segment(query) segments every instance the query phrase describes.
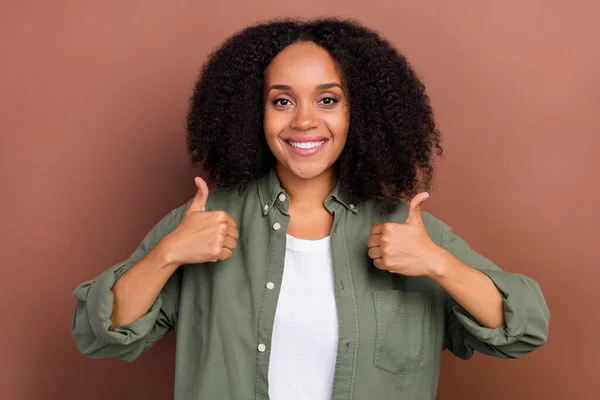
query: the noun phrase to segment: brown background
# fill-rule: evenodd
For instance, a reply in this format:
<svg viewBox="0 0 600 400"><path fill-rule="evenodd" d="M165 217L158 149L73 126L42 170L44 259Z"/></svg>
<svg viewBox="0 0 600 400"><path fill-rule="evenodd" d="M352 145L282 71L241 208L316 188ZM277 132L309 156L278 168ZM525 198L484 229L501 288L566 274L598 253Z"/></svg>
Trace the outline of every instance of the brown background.
<svg viewBox="0 0 600 400"><path fill-rule="evenodd" d="M248 24L271 17L333 15L352 16L383 33L409 57L427 85L444 138L447 159L439 168L438 185L425 208L454 227L471 245L505 269L528 274L540 282L552 312L550 340L544 348L520 360L500 360L479 356L466 363L445 354L438 399L594 399L600 392L598 376L600 313L598 243L600 150L598 106L600 61L599 2L591 1L365 1L354 0L286 2L202 1L14 1L0 3L0 186L1 324L0 399L167 399L172 397L174 338L171 334L133 364L112 360L89 360L80 355L70 334L74 287L129 255L143 236L164 214L187 200L195 191L184 143L184 120L190 88L208 52L230 34Z"/></svg>

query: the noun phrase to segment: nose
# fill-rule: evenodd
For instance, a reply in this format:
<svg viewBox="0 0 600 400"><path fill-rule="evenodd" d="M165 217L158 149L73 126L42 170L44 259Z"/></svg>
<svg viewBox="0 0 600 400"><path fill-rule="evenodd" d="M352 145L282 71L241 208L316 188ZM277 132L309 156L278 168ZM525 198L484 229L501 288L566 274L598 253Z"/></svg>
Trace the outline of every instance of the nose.
<svg viewBox="0 0 600 400"><path fill-rule="evenodd" d="M296 113L290 122L290 128L294 129L303 130L307 130L317 128L320 122L320 121L317 117L313 108L309 105L304 104L299 106Z"/></svg>

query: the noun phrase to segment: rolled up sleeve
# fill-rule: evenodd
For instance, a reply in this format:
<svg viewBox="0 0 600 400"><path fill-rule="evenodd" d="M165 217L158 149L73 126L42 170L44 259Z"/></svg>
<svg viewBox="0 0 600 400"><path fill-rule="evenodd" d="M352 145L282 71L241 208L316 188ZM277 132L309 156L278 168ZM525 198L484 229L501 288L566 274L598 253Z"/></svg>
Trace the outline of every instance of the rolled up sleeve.
<svg viewBox="0 0 600 400"><path fill-rule="evenodd" d="M539 284L534 280L521 274L505 272L491 261L471 249L463 239L452 233L451 228L444 224L442 231L442 242L445 248L466 264L479 270L490 278L503 295L505 326L493 329L487 328L478 323L467 311L450 296L446 293L446 346L457 356L464 359L469 359L475 351L502 358L519 358L547 343L550 313Z"/></svg>
<svg viewBox="0 0 600 400"><path fill-rule="evenodd" d="M175 326L177 313L180 284L180 270L171 276L146 314L137 320L110 331L113 300L112 286L123 273L147 254L162 238L173 230L178 225L177 210L174 210L152 228L128 259L113 266L94 279L84 282L75 289L74 294L77 301L72 322L72 335L80 350L84 355L94 358L104 358L113 357L132 361L140 355Z"/></svg>

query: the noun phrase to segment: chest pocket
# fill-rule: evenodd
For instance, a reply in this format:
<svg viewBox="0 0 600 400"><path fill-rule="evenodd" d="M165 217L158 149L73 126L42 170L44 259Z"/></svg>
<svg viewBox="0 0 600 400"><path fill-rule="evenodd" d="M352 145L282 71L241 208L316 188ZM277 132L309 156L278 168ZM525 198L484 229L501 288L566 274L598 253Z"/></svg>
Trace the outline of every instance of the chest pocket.
<svg viewBox="0 0 600 400"><path fill-rule="evenodd" d="M425 352L427 347L430 324L431 293L425 292L406 292L398 290L387 290L373 292L376 322L376 335L374 363L376 367L394 374L403 374L413 372L425 367Z"/></svg>

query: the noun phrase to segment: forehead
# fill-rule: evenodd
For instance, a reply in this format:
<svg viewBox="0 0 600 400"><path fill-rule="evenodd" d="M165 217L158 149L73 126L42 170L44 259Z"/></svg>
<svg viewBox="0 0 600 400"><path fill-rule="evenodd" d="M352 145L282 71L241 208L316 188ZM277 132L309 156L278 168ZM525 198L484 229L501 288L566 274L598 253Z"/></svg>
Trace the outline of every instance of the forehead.
<svg viewBox="0 0 600 400"><path fill-rule="evenodd" d="M312 42L299 42L291 45L283 49L272 61L265 72L265 81L269 83L306 84L319 84L325 81L341 83L341 78L335 61L331 56L328 51Z"/></svg>

